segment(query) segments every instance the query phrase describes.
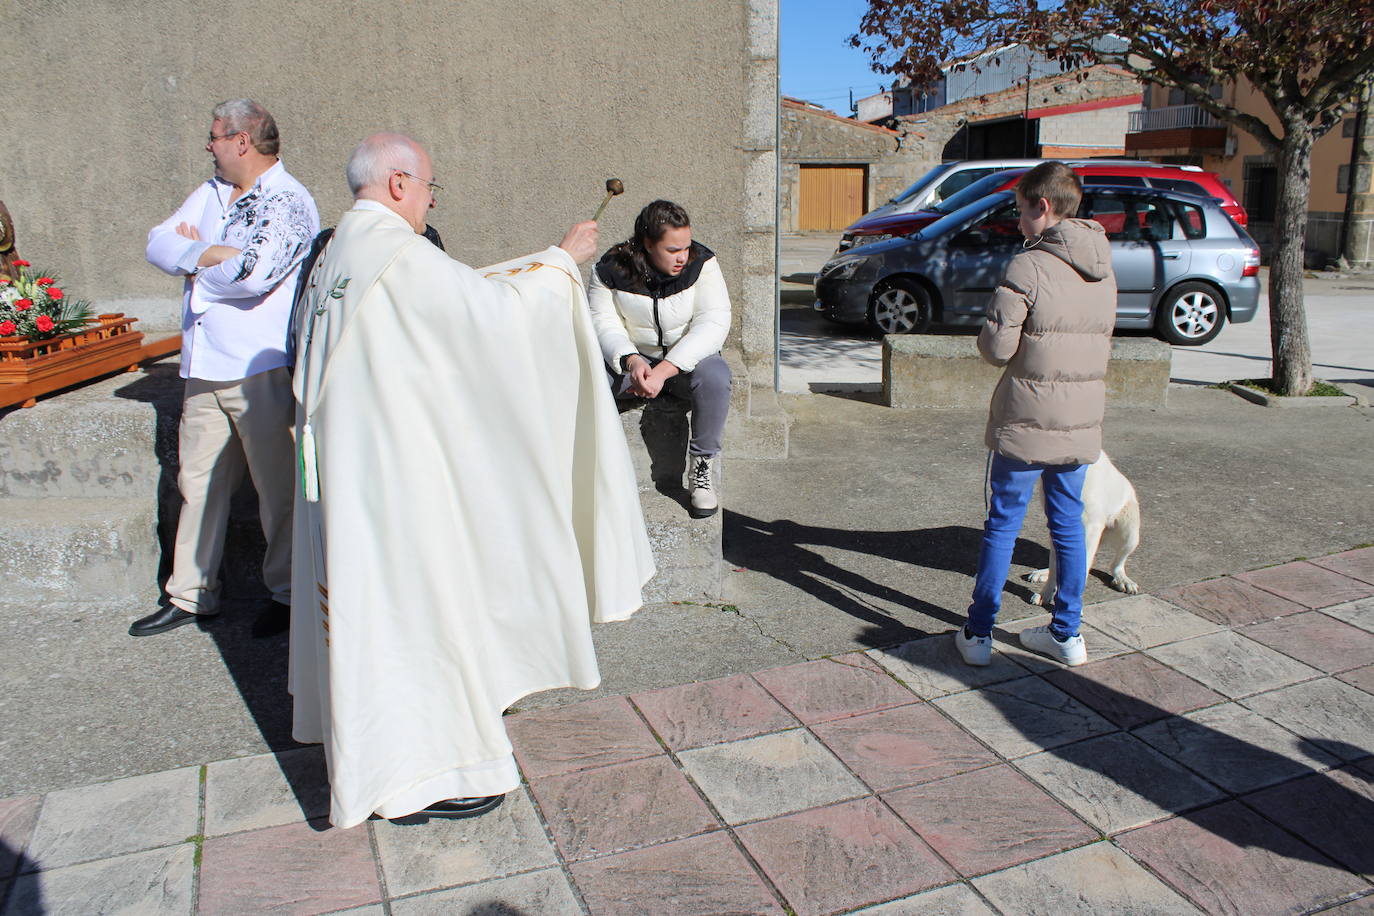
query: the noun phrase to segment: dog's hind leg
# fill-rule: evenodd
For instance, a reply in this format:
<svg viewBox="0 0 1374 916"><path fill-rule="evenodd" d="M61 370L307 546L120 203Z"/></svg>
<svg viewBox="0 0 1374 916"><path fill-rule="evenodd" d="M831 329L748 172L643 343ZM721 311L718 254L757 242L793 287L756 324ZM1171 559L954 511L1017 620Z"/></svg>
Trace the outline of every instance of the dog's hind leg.
<svg viewBox="0 0 1374 916"><path fill-rule="evenodd" d="M1040 584L1039 589L1033 589L1029 599L1032 605L1047 607L1051 605L1056 591L1057 573L1057 566L1053 548L1050 548L1049 568L1033 571L1026 576L1027 581Z"/></svg>
<svg viewBox="0 0 1374 916"><path fill-rule="evenodd" d="M1138 546L1140 527L1140 513L1138 501L1132 497L1113 520L1103 539L1104 543L1111 551L1111 586L1117 590L1129 594L1137 594L1140 588L1125 572L1126 561Z"/></svg>

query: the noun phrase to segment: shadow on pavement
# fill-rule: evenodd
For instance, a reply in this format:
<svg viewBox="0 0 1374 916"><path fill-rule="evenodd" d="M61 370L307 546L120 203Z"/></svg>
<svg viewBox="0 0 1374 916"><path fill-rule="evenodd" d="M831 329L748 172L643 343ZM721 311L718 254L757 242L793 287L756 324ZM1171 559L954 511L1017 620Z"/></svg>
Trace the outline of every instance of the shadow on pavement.
<svg viewBox="0 0 1374 916"><path fill-rule="evenodd" d="M292 708L287 686L288 648L287 633L264 639L253 639L249 629L269 597L260 580L265 543L257 513L257 495L247 471L233 498L221 569L222 596L220 613L213 619L195 624L214 641L226 668L267 747L278 756L278 764L304 812L317 794L320 774L282 760L281 752L305 747L291 738ZM157 417L157 456L160 464L158 534L162 551L158 586L164 585L170 573L181 499L177 483L177 442L182 390L178 363L151 364L140 378L114 392L116 396L152 404Z"/></svg>
<svg viewBox="0 0 1374 916"><path fill-rule="evenodd" d="M0 839L0 880L15 875L13 882L7 887L0 885L0 910L8 916L44 916L48 911L44 903L40 873L24 874L37 868L40 865Z"/></svg>
<svg viewBox="0 0 1374 916"><path fill-rule="evenodd" d="M1041 703L1019 700L1014 686L1035 676L1108 718L1125 716L1134 724L1043 751L1082 770L1098 774L1115 785L1197 825L1201 829L1242 849L1263 849L1279 856L1330 866L1333 862L1360 875L1374 872L1374 776L1350 762L1368 758L1374 749L1356 747L1344 742L1312 736L1293 737L1295 750L1304 742L1335 758L1333 771L1319 772L1306 764L1182 716L1085 676L1079 668L1064 668L1046 661L1049 671L991 684L973 673L988 670L966 667L958 658L948 632L920 639L944 642L939 673L962 678L1020 734L1038 746L1045 732L1043 718L1050 711ZM1170 756L1158 753L1132 732L1144 726L1167 729L1178 744L1205 750L1211 777ZM1226 789L1215 778L1221 772L1277 772L1286 774L1233 792ZM894 647L888 629L876 625L860 637L859 642L903 656L902 647ZM997 642L1010 643L1016 638L1000 628L994 635ZM1170 777L1161 758L1185 770ZM1338 780L1336 774L1353 785L1365 785L1365 795ZM963 615L946 615L955 627L963 624ZM1078 795L1091 794L1091 787L1074 786ZM1108 742L1125 744L1104 754ZM1200 791L1192 780L1205 780Z"/></svg>
<svg viewBox="0 0 1374 916"><path fill-rule="evenodd" d="M875 645L887 645L925 635L863 602L858 596L866 596L908 608L949 625L962 625L964 615L919 599L831 561L815 548L839 549L923 568L958 572L973 577L983 531L965 526L944 526L919 530L861 531L806 525L786 519L764 521L726 510L724 522L723 550L726 563L770 575L876 628ZM1048 565L1048 553L1043 546L1022 538L1016 544L1012 561L1036 568ZM1022 598L1029 598L1030 588L1009 582L1008 590Z"/></svg>

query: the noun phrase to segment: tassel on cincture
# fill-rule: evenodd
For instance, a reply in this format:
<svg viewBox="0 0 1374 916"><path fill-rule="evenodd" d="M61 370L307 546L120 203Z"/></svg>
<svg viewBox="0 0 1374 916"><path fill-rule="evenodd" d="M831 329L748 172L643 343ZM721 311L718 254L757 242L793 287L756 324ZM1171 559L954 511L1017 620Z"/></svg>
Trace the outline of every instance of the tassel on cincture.
<svg viewBox="0 0 1374 916"><path fill-rule="evenodd" d="M299 462L303 496L307 502L316 503L320 501L317 458L312 427L307 423L302 428L299 446Z"/></svg>

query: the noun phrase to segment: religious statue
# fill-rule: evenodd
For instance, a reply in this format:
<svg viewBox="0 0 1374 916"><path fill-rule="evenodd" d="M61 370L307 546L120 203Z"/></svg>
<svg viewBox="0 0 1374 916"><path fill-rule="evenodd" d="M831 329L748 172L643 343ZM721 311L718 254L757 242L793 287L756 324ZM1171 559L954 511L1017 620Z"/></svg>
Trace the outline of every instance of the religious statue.
<svg viewBox="0 0 1374 916"><path fill-rule="evenodd" d="M16 276L12 263L14 259L18 257L15 244L15 238L12 219L2 201L0 201L0 279L12 279Z"/></svg>

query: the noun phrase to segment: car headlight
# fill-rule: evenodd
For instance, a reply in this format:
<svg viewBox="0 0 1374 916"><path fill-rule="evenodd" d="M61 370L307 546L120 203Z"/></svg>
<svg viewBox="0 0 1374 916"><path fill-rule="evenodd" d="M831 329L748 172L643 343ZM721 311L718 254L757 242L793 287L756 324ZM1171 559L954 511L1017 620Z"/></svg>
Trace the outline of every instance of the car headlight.
<svg viewBox="0 0 1374 916"><path fill-rule="evenodd" d="M841 280L851 278L859 267L867 261L867 257L859 257L833 261L825 265L820 272L817 279L830 279Z"/></svg>
<svg viewBox="0 0 1374 916"><path fill-rule="evenodd" d="M855 237L852 243L852 247L874 243L888 240L894 237L892 234L877 234L875 235L859 236Z"/></svg>

